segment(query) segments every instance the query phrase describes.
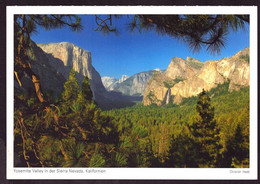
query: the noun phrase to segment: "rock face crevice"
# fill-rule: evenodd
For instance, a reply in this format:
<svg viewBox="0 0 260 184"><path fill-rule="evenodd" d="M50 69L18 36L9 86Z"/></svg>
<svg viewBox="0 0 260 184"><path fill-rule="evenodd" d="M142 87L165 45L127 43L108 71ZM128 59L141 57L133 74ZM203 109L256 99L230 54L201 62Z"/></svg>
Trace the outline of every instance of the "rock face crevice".
<svg viewBox="0 0 260 184"><path fill-rule="evenodd" d="M166 105L170 103L171 95L171 89L169 88L166 93L165 99L165 103Z"/></svg>
<svg viewBox="0 0 260 184"><path fill-rule="evenodd" d="M229 87L229 91L238 90L242 87L249 86L250 84L250 79L249 48L246 48L233 56L229 58L224 58L220 60L214 61L207 61L204 63L197 60L188 56L186 60L176 57L172 59L166 71L158 75L153 75L151 79L147 84L143 100L144 105L149 105L155 103L160 106L165 104L167 102L165 101L167 94L167 88L171 88L171 95L175 97L171 100L174 104L178 104L182 102L182 98L186 98L198 95L203 89L208 90L217 87L218 84L222 84L225 82L230 82ZM154 99L158 99L154 101L149 98L149 94L153 93Z"/></svg>

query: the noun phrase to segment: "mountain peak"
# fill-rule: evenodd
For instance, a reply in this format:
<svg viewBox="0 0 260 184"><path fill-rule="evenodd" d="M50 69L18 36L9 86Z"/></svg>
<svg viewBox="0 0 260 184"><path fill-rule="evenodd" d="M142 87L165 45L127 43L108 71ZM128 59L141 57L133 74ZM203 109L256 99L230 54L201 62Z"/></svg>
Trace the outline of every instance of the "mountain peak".
<svg viewBox="0 0 260 184"><path fill-rule="evenodd" d="M107 76L103 76L101 79L103 84L105 88L109 91L113 89L115 84L119 82L118 81L116 78Z"/></svg>
<svg viewBox="0 0 260 184"><path fill-rule="evenodd" d="M158 71L158 72L162 71L162 70L158 68L154 68L156 69L153 69L153 71Z"/></svg>
<svg viewBox="0 0 260 184"><path fill-rule="evenodd" d="M120 83L121 83L129 78L130 77L126 75L122 75L122 77L117 81Z"/></svg>
<svg viewBox="0 0 260 184"><path fill-rule="evenodd" d="M233 57L236 56L234 57L239 57L245 55L249 55L250 53L250 49L248 48L246 48L236 53Z"/></svg>
<svg viewBox="0 0 260 184"><path fill-rule="evenodd" d="M165 75L170 78L174 79L179 77L185 79L195 74L199 68L200 69L203 65L203 63L190 57L188 57L188 61L183 59L179 57L173 57L169 65L168 66L167 70L165 71Z"/></svg>
<svg viewBox="0 0 260 184"><path fill-rule="evenodd" d="M182 61L186 61L184 59L176 56L171 59L171 63L178 63Z"/></svg>
<svg viewBox="0 0 260 184"><path fill-rule="evenodd" d="M73 43L64 41L65 42L59 42L43 43L37 43L38 46L43 47L54 47L52 48L59 47L59 48L62 47L67 48L68 50L68 48L72 49L73 48L77 50L80 50L85 52L90 53L89 51L82 48L81 48Z"/></svg>
<svg viewBox="0 0 260 184"><path fill-rule="evenodd" d="M202 62L192 57L187 56L186 60L190 62L202 63Z"/></svg>

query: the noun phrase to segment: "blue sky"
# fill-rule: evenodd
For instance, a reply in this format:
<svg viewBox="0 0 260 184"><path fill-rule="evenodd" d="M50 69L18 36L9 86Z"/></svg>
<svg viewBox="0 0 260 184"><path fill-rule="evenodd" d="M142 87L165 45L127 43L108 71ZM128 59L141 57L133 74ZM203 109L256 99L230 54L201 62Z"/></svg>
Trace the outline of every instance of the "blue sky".
<svg viewBox="0 0 260 184"><path fill-rule="evenodd" d="M127 17L119 19L113 22L119 29L119 34L115 35L112 33L104 36L101 32L92 31L96 27L94 17L95 16L89 15L82 16L82 24L85 28L80 32L73 32L67 28L55 29L47 31L38 27L38 33L32 36L32 40L38 43L63 42L70 42L82 48L91 52L92 56L92 63L101 76L109 76L119 78L123 75L131 76L132 75L144 71L155 69L155 68L166 69L173 57L177 56L186 59L187 56L193 57L201 61L214 60L232 56L239 51L249 46L249 30L248 26L243 30L239 30L237 33L231 32L228 36L226 47L222 49L220 54L212 55L203 48L199 53L193 53L185 43L165 35L163 36L159 35L154 32L146 32L142 33L136 32L131 33L126 27Z"/></svg>

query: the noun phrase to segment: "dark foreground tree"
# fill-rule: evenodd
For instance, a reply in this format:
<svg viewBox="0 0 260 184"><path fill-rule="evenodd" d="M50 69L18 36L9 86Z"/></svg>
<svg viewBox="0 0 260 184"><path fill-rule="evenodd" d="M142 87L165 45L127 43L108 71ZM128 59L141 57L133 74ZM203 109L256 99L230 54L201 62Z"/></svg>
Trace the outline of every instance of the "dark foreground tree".
<svg viewBox="0 0 260 184"><path fill-rule="evenodd" d="M73 68L72 68L70 72L69 77L67 80L64 85L64 90L62 94L62 104L63 108L65 111L69 111L73 104L76 100L78 96L79 92L79 85L75 76L75 72Z"/></svg>
<svg viewBox="0 0 260 184"><path fill-rule="evenodd" d="M34 85L36 94L38 99L42 103L47 101L44 97L43 92L41 88L39 76L32 70L29 58L27 53L30 46L31 40L30 38L33 33L37 32L37 26L42 27L48 30L55 28L60 28L64 26L68 26L74 31L81 30L82 26L80 23L81 20L80 17L73 15L26 15L15 15L14 18L14 56L15 60L14 63L14 71L15 77L20 86L22 86L21 80L20 80L22 76L27 75L32 81Z"/></svg>
<svg viewBox="0 0 260 184"><path fill-rule="evenodd" d="M249 147L248 135L247 137L244 133L245 130L242 130L242 128L240 124L238 124L235 130L235 134L227 141L226 151L224 153L224 161L223 166L226 167L239 167L237 168L249 167L249 159L248 161L249 155Z"/></svg>
<svg viewBox="0 0 260 184"><path fill-rule="evenodd" d="M92 100L93 96L92 90L91 90L89 78L86 76L85 76L82 83L82 94L84 98L87 102L90 102Z"/></svg>
<svg viewBox="0 0 260 184"><path fill-rule="evenodd" d="M188 126L185 126L185 127L179 135L175 138L173 138L172 144L171 146L170 157L168 161L167 160L167 165L170 167L186 168L189 167L198 167L197 159L196 157L197 153L197 149L196 144L189 130Z"/></svg>
<svg viewBox="0 0 260 184"><path fill-rule="evenodd" d="M198 100L196 107L197 113L198 111L198 116L197 120L191 127L192 133L195 139L198 152L197 158L197 162L199 167L215 167L217 163L217 160L219 155L219 151L221 147L220 143L219 130L214 119L214 107L211 106L210 98L207 95L204 89L203 90L199 95Z"/></svg>
<svg viewBox="0 0 260 184"><path fill-rule="evenodd" d="M72 70L68 79L64 85L64 90L61 101L57 104L52 104L48 109L47 107L44 111L34 110L34 106L38 107L35 97L31 100L35 100L29 103L27 99L28 97L19 96L17 100L24 104L15 108L15 149L22 160L24 160L28 167L38 166L47 167L94 167L115 166L116 147L118 142L118 135L116 129L108 116L103 115L102 111L98 108L92 100L86 99L82 100L82 97L90 96L88 91L82 89L89 88L85 82L85 87L80 90L75 76L75 72Z"/></svg>

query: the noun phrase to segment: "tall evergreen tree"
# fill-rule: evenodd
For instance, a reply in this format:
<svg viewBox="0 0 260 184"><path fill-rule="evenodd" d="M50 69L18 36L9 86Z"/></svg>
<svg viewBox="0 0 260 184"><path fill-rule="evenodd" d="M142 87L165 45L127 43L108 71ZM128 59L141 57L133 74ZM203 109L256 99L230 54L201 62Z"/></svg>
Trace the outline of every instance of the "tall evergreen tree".
<svg viewBox="0 0 260 184"><path fill-rule="evenodd" d="M240 124L238 124L234 134L228 142L227 145L227 152L225 152L226 160L228 162L229 166L243 168L243 167L247 167L245 163L244 164L245 159L249 158L249 151L246 142L246 136L243 135L242 129Z"/></svg>
<svg viewBox="0 0 260 184"><path fill-rule="evenodd" d="M64 86L64 90L62 94L63 108L67 110L70 108L77 99L79 94L79 85L75 76L75 72L73 68L72 68L70 72L68 80L65 82Z"/></svg>
<svg viewBox="0 0 260 184"><path fill-rule="evenodd" d="M167 160L167 165L170 167L181 167L179 168L185 167L183 168L190 167L198 167L197 163L196 162L196 151L197 153L196 145L192 136L190 133L188 126L185 126L181 133L175 138L172 135L172 142L171 147L169 160Z"/></svg>
<svg viewBox="0 0 260 184"><path fill-rule="evenodd" d="M92 98L93 98L93 94L90 86L90 82L88 77L86 76L85 75L83 82L82 81L82 86L81 88L82 94L84 98L87 102L91 102Z"/></svg>
<svg viewBox="0 0 260 184"><path fill-rule="evenodd" d="M214 107L211 106L210 98L209 98L204 89L203 90L199 95L198 100L196 107L196 109L198 113L198 117L196 122L191 126L192 132L193 135L197 143L198 153L198 163L199 167L214 167L216 166L219 153L221 146L219 142L220 139L219 134L219 130L214 119Z"/></svg>

